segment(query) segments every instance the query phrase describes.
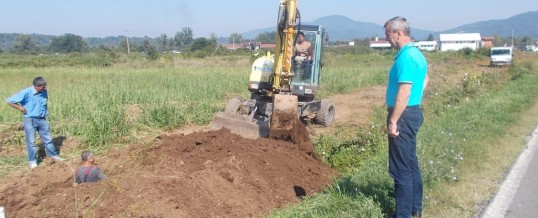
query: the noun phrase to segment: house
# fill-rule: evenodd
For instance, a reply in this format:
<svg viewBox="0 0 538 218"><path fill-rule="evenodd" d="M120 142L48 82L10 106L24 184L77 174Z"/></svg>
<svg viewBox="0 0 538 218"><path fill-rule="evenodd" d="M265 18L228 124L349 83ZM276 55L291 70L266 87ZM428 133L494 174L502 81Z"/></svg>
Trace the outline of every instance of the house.
<svg viewBox="0 0 538 218"><path fill-rule="evenodd" d="M225 48L230 50L234 50L242 48L245 48L246 45L243 43L234 43L230 44L227 44L221 45Z"/></svg>
<svg viewBox="0 0 538 218"><path fill-rule="evenodd" d="M459 33L455 34L440 34L440 50L443 51L454 51L466 48L469 48L473 50L480 48L481 44L481 37L479 33Z"/></svg>
<svg viewBox="0 0 538 218"><path fill-rule="evenodd" d="M377 40L375 41L371 41L370 44L370 48L375 49L383 50L384 49L392 49L392 45L387 41L381 40L382 41Z"/></svg>
<svg viewBox="0 0 538 218"><path fill-rule="evenodd" d="M491 48L493 46L493 42L494 38L493 36L486 36L482 37L482 42L481 47L486 48Z"/></svg>
<svg viewBox="0 0 538 218"><path fill-rule="evenodd" d="M241 44L240 44L236 46L236 50L238 48L243 48L254 51L257 51L261 49L265 49L266 50L275 48L277 46L274 44L266 44L259 42L249 42ZM234 50L234 48L233 48L228 44L223 46L226 47L226 48Z"/></svg>
<svg viewBox="0 0 538 218"><path fill-rule="evenodd" d="M417 41L419 42L415 42L415 44L420 50L431 51L438 50L438 42L436 41Z"/></svg>
<svg viewBox="0 0 538 218"><path fill-rule="evenodd" d="M276 47L276 44L266 44L260 43L259 48L262 49L272 49Z"/></svg>

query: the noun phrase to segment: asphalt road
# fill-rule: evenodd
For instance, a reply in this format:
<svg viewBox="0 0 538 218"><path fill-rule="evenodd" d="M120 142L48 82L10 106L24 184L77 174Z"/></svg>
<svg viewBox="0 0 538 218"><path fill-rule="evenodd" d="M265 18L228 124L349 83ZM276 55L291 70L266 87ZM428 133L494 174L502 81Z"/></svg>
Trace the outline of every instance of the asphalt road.
<svg viewBox="0 0 538 218"><path fill-rule="evenodd" d="M527 148L519 157L516 163L511 169L509 174L503 183L499 191L495 196L493 201L482 215L483 218L537 218L538 216L538 152L536 152L538 145L538 126L534 131L530 139L527 144Z"/></svg>

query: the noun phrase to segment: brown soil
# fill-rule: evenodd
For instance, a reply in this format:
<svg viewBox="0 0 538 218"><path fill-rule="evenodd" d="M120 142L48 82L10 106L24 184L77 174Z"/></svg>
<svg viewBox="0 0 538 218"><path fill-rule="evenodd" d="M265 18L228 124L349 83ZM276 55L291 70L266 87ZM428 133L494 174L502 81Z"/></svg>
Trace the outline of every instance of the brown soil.
<svg viewBox="0 0 538 218"><path fill-rule="evenodd" d="M296 111L284 111L276 110L272 117L271 124L271 129L269 137L276 140L280 140L289 141L295 143L295 144L310 143L308 132L303 124L297 116Z"/></svg>
<svg viewBox="0 0 538 218"><path fill-rule="evenodd" d="M160 217L257 217L288 204L299 201L301 197L322 191L337 173L309 154L313 149L311 143L298 145L288 142L269 139L245 139L226 130L198 132L187 135L177 134L162 135L150 143L143 145L133 145L126 149L113 152L99 158L99 165L106 173L108 178L98 183L73 186L73 172L78 164L71 162L55 163L47 160L35 169L12 178L0 179L0 205L5 206L8 217L73 217L80 216L103 217L151 216Z"/></svg>

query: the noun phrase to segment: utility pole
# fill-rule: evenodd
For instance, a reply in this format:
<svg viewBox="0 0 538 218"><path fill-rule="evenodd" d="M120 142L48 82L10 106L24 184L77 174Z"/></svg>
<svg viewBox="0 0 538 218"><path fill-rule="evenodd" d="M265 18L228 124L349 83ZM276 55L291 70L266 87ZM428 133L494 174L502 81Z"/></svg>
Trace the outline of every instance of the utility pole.
<svg viewBox="0 0 538 218"><path fill-rule="evenodd" d="M511 45L512 49L514 46L514 30L512 30L512 34Z"/></svg>
<svg viewBox="0 0 538 218"><path fill-rule="evenodd" d="M128 55L130 55L130 50L128 37L127 34L128 36L127 32L130 30L128 29L124 30L126 33L126 41L127 47Z"/></svg>

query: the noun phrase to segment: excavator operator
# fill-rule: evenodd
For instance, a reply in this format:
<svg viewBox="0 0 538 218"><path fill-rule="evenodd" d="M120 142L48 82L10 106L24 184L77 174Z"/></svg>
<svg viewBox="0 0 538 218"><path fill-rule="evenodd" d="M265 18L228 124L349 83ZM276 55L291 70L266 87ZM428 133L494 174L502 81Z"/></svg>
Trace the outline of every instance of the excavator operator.
<svg viewBox="0 0 538 218"><path fill-rule="evenodd" d="M301 79L305 80L309 79L312 63L312 56L313 52L312 47L310 42L305 40L305 36L303 32L299 32L297 37L297 41L294 49L295 51L295 59L294 57L296 69L295 71Z"/></svg>

